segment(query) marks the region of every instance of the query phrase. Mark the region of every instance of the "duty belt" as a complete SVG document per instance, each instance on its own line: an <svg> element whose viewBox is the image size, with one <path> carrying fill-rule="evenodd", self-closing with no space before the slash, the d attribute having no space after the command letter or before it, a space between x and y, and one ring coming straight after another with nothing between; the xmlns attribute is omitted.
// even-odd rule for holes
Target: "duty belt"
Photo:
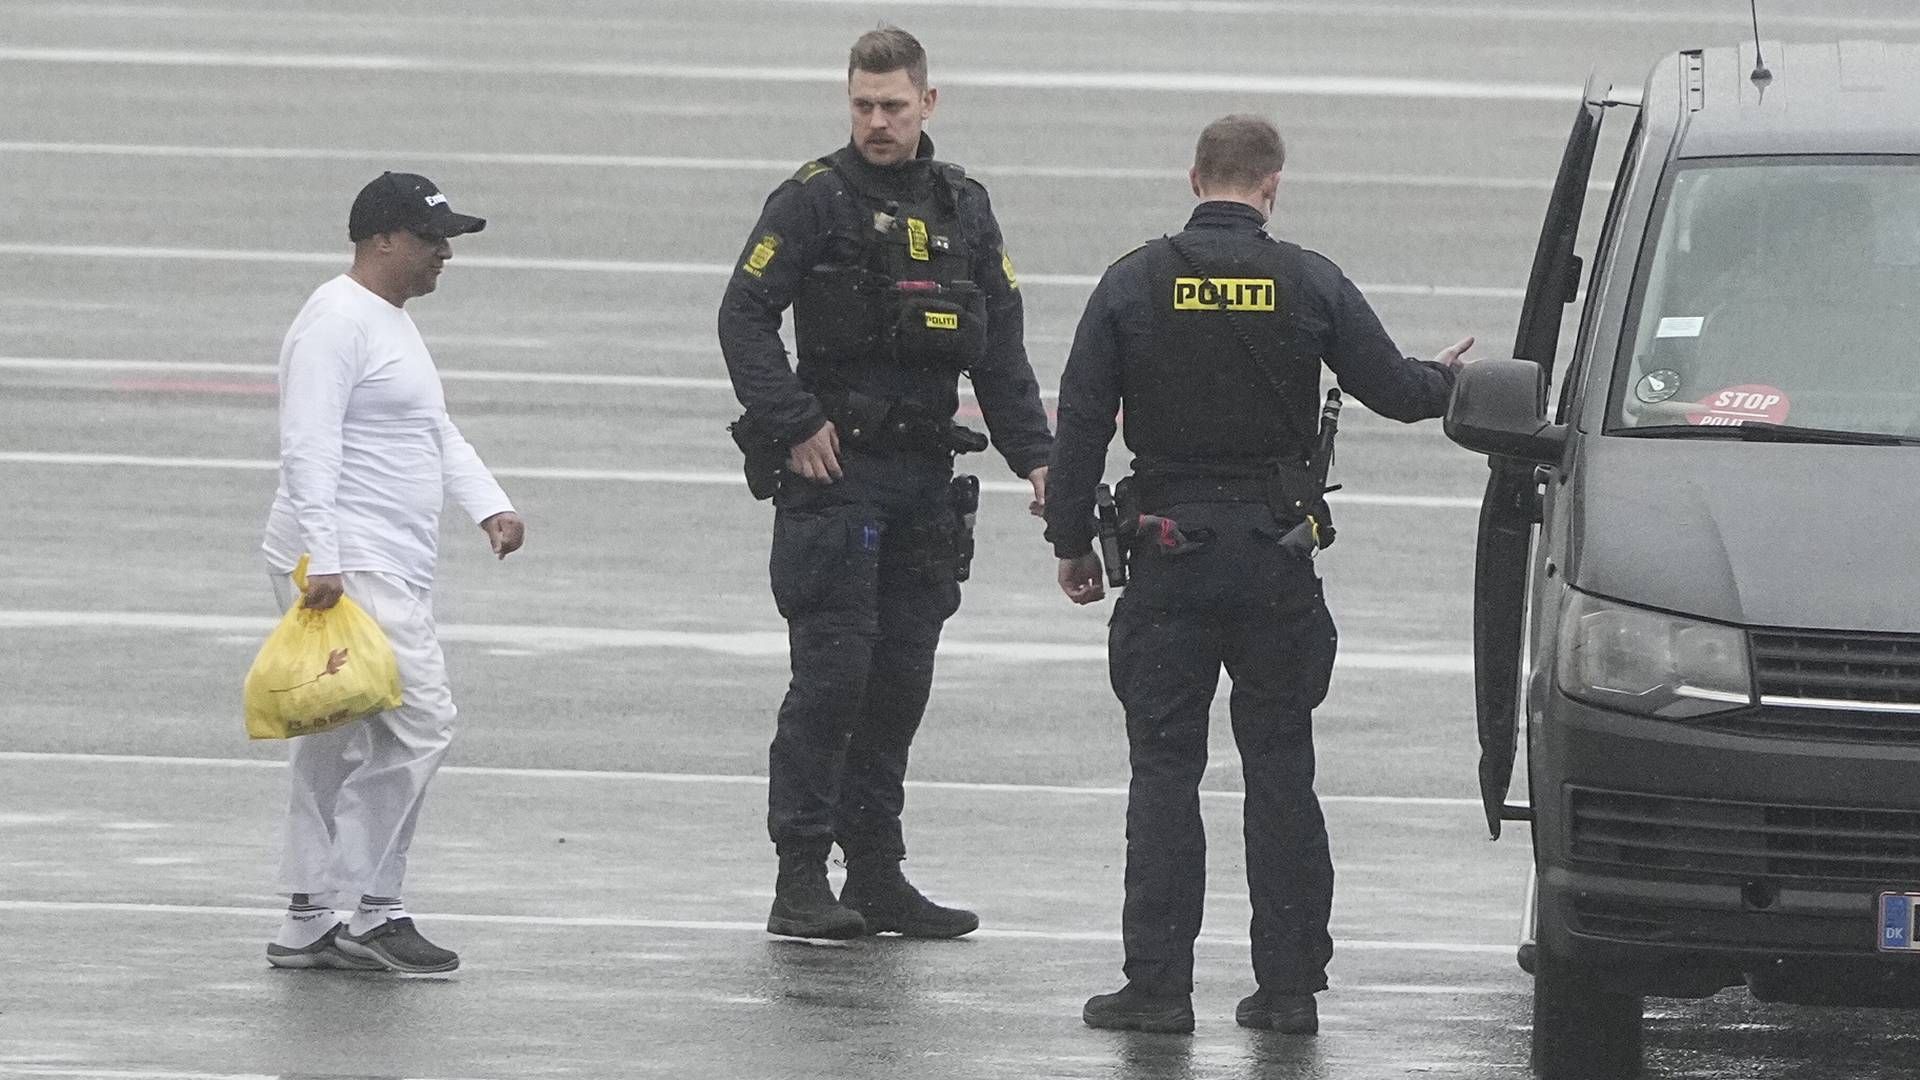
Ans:
<svg viewBox="0 0 1920 1080"><path fill-rule="evenodd" d="M1186 503L1228 502L1233 503L1267 503L1270 481L1266 476L1159 475L1151 473L1137 473L1132 479L1132 489L1142 513L1159 513L1170 507Z"/></svg>
<svg viewBox="0 0 1920 1080"><path fill-rule="evenodd" d="M948 456L983 451L989 446L987 437L915 402L874 397L845 389L820 393L819 398L828 417L835 425L842 439L852 444L927 454Z"/></svg>

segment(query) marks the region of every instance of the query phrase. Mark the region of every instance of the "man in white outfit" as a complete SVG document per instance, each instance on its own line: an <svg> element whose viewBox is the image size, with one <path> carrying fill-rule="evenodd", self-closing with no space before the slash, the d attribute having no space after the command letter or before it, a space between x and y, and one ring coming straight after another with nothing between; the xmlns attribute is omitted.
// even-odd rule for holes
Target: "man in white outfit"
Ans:
<svg viewBox="0 0 1920 1080"><path fill-rule="evenodd" d="M455 236L482 230L485 220L453 212L445 197L424 176L387 172L361 190L348 215L353 267L314 290L287 333L280 357L281 478L262 543L283 610L297 600L290 575L303 552L311 556L303 605L324 610L348 594L380 624L394 649L403 686L403 705L339 729L293 739L288 746L291 790L279 881L291 900L286 918L267 951L272 966L437 972L456 969L459 957L421 937L400 898L408 851L427 787L450 743L456 713L430 607L441 509L449 495L479 524L500 559L521 547L525 527L499 485L448 416L438 373L404 303L434 290ZM356 907L347 923L337 922L335 904Z"/></svg>

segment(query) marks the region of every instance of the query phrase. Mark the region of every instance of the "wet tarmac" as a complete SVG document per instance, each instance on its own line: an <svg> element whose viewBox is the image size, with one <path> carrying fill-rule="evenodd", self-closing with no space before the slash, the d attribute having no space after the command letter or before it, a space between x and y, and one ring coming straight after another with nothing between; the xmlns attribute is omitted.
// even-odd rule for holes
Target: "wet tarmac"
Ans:
<svg viewBox="0 0 1920 1080"><path fill-rule="evenodd" d="M1227 110L1268 112L1291 149L1275 232L1327 252L1364 286L1406 350L1424 356L1471 331L1493 355L1509 341L1548 183L1587 71L1633 85L1660 53L1744 34L1742 4L1152 0L542 2L156 5L10 0L0 14L0 485L11 511L0 555L0 1077L136 1080L597 1077L1505 1078L1526 1076L1531 987L1512 956L1528 859L1524 828L1487 843L1474 787L1469 646L1472 533L1484 465L1426 425L1403 427L1349 409L1339 459L1341 543L1321 561L1343 658L1317 727L1319 772L1338 865L1335 962L1317 1039L1240 1030L1232 1006L1250 987L1234 758L1221 699L1204 802L1214 837L1192 1038L1096 1033L1078 1021L1083 999L1116 986L1126 748L1101 657L1107 608L1071 609L1015 479L990 460L974 578L948 634L908 793L909 872L934 896L978 909L984 929L964 941L802 945L763 933L774 868L764 831L765 745L786 675L782 628L765 589L767 510L744 495L723 424L736 412L711 333L718 291L767 189L843 137L836 68L851 37L884 17L912 28L932 49L939 147L989 184L1027 293L1029 349L1043 386L1054 388L1086 289L1111 258L1185 220L1185 160L1198 127ZM268 970L280 749L241 739L237 686L274 611L255 546L274 480L273 361L286 323L313 285L345 265L344 212L354 190L382 167L424 171L491 225L459 243L439 293L410 305L445 375L451 410L530 520L528 549L502 565L451 515L436 602L463 717L451 767L437 781L413 855L408 907L464 964L446 978ZM1731 991L1707 1002L1649 1001L1647 1075L1705 1080L1878 1078L1916 1072L1910 1013L1761 1006ZM1898 0L1812 1L1762 15L1770 35L1798 40L1920 33L1920 21Z"/></svg>

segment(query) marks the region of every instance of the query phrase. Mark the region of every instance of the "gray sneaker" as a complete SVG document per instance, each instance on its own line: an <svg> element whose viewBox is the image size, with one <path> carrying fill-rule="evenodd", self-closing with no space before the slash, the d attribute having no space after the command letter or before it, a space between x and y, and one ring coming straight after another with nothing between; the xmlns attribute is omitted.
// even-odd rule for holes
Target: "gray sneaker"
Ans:
<svg viewBox="0 0 1920 1080"><path fill-rule="evenodd" d="M389 920L357 937L344 927L338 933L338 946L341 951L356 958L377 961L393 971L405 973L436 973L453 971L460 965L457 953L435 946L419 934L410 916Z"/></svg>
<svg viewBox="0 0 1920 1080"><path fill-rule="evenodd" d="M337 940L342 934L345 924L337 924L309 946L296 949L270 942L267 946L267 960L272 967L287 969L327 969L372 971L385 970L387 965L377 959L371 959L350 955L340 948Z"/></svg>

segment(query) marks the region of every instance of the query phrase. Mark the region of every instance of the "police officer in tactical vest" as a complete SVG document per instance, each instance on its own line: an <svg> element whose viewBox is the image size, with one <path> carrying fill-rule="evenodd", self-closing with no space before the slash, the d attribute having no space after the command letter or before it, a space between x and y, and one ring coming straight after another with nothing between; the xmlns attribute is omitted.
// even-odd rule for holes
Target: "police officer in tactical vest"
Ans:
<svg viewBox="0 0 1920 1080"><path fill-rule="evenodd" d="M922 128L936 105L921 44L903 30L887 27L861 35L850 52L851 143L803 167L771 194L726 290L718 320L722 350L745 415L733 426L754 492L776 505L770 567L773 598L790 627L791 679L770 751L769 829L780 861L768 932L806 938L848 938L881 931L930 938L958 937L978 927L974 913L930 902L901 873L903 785L910 746L927 704L939 631L957 608L971 555L977 480L954 474L954 455L986 449L988 437L956 422L959 378L969 377L995 448L1032 487L1031 513L1043 508L1051 435L1024 347L1022 299L984 188L955 165L938 161ZM826 860L836 840L846 857L846 884L836 900L826 876ZM780 338L781 312L792 306L797 364L790 365Z"/></svg>
<svg viewBox="0 0 1920 1080"><path fill-rule="evenodd" d="M1082 1018L1093 1027L1190 1033L1193 954L1205 890L1205 847L1197 788L1206 768L1209 707L1223 665L1232 680L1231 717L1244 771L1246 861L1252 905L1252 960L1258 987L1235 1011L1240 1025L1300 1034L1318 1030L1313 994L1325 988L1333 875L1323 818L1315 795L1311 713L1327 691L1337 640L1311 556L1333 536L1322 494L1329 443L1318 439L1320 364L1332 369L1340 388L1387 417L1406 422L1441 415L1467 339L1424 362L1403 357L1355 286L1326 258L1266 234L1285 153L1278 131L1261 117L1235 115L1210 123L1199 139L1190 181L1199 204L1182 232L1144 245L1111 265L1087 302L1062 379L1046 533L1059 557L1059 586L1074 603L1091 603L1104 595L1096 534L1130 564L1130 579L1110 621L1111 681L1124 708L1131 762L1123 920L1125 986L1087 1001ZM1134 454L1133 473L1095 522L1096 488L1123 403L1126 444Z"/></svg>

